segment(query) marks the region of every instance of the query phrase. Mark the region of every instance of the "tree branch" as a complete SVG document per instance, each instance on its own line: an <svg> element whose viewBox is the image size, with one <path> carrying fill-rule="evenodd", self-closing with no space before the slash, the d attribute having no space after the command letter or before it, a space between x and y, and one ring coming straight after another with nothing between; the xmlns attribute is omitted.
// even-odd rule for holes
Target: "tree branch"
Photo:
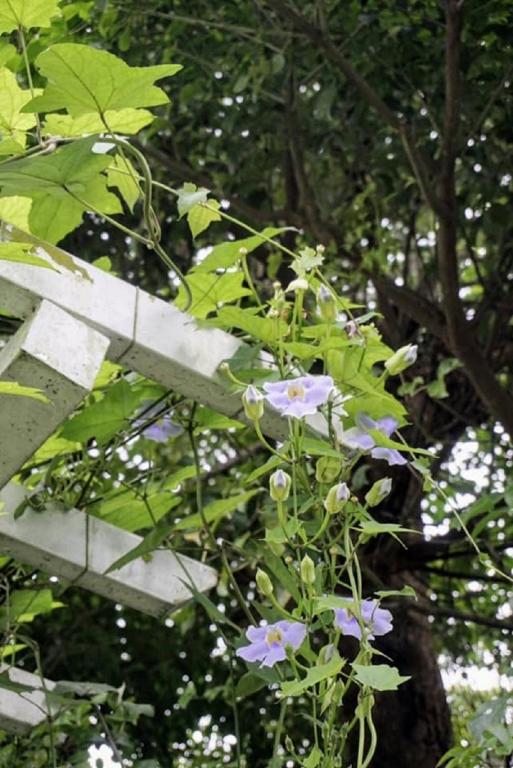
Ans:
<svg viewBox="0 0 513 768"><path fill-rule="evenodd" d="M467 621L482 626L513 632L513 622L507 622L496 619L485 617L471 613L461 612L447 608L439 607L435 605L424 606L412 603L408 606L413 610L428 616L430 615L448 618L453 618L462 621Z"/></svg>
<svg viewBox="0 0 513 768"><path fill-rule="evenodd" d="M301 32L313 42L318 48L322 49L327 56L339 69L350 82L355 86L365 99L383 119L399 136L406 154L422 193L428 204L435 212L439 212L440 204L435 191L430 181L430 175L427 162L416 146L416 141L411 128L401 117L392 110L375 90L359 73L325 33L299 12L289 6L285 0L266 0L267 4L280 16L289 22L295 30Z"/></svg>

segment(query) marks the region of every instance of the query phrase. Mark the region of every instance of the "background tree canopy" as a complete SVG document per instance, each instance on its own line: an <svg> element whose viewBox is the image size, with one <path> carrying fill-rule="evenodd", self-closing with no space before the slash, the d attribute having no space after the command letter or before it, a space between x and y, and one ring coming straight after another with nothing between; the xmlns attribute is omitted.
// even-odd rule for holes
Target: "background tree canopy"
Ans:
<svg viewBox="0 0 513 768"><path fill-rule="evenodd" d="M392 537L367 547L364 564L367 582L391 589L414 586L420 599L393 605L397 630L378 645L411 681L378 700L377 717L380 745L372 768L433 768L451 745L467 740L455 766L502 765L512 751L511 735L503 736L506 752L471 752L486 731L468 731L462 720L481 703L478 697L452 696L450 711L441 680L440 664L478 665L507 674L511 665L511 584L485 562L510 575L513 564L512 398L513 302L512 38L513 8L508 0L464 1L331 0L133 1L61 2L65 15L28 42L31 62L52 42L81 42L119 54L129 65L183 64L182 72L160 84L172 99L136 140L151 162L155 179L176 188L189 181L209 189L225 208L254 227L289 227L282 240L293 249L322 243L328 274L339 294L377 313L375 322L390 347L419 344L418 360L394 385L409 411L408 442L434 452L432 472L446 494L442 499L401 466L394 471L394 491L380 511L382 520L420 531L404 550ZM214 766L233 753L233 662L212 618L197 604L189 604L164 625L71 587L61 595L66 608L36 619L33 626L47 677L124 684L132 701L110 726L137 766ZM145 531L144 503L159 491L151 484L170 474L169 487L180 486L184 507L194 509L192 434L207 472L207 501L222 498L262 463L262 448L249 430L144 381L131 386L132 408L160 398L180 428L168 443L126 439L141 432L123 418L107 432L97 454L87 452L88 427L64 428L61 438L76 443L65 460L48 466L49 454L32 460L56 498L73 505L105 504L104 515L120 521L128 510L140 512L131 529ZM60 244L67 250L165 298L175 294L166 269L150 251L93 214ZM235 224L220 220L195 239L164 195L157 197L165 247L184 273L197 262L198 249L246 234ZM217 524L216 534L231 543L239 589L251 600L258 549L249 547L261 528L258 495ZM239 716L249 766L265 767L275 706L265 690L247 699L240 689ZM294 274L280 252L264 245L248 256L253 280L263 295L272 295L274 281L288 282ZM29 739L3 743L0 766L48 765L44 737L38 731ZM104 726L86 704L67 727L78 745L88 747L92 725ZM3 564L3 582L17 586L48 579L11 560ZM241 615L224 570L214 602L238 623ZM24 76L15 34L0 44L0 59ZM115 405L121 396L114 368L98 384ZM453 514L455 506L486 558L478 557ZM181 552L198 547L200 532L176 536ZM143 229L141 205L134 205L127 221L136 232ZM135 710L133 701L154 704L155 718ZM373 478L371 465L362 464L358 481L364 486ZM11 317L1 327L7 337L17 325ZM121 483L125 495L108 496Z"/></svg>

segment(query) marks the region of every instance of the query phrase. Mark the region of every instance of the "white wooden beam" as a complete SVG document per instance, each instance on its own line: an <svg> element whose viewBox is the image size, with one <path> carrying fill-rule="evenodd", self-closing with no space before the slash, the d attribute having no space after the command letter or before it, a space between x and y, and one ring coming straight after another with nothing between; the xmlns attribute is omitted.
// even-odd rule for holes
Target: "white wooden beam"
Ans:
<svg viewBox="0 0 513 768"><path fill-rule="evenodd" d="M45 692L40 677L17 667L1 666L0 673L7 676L12 683L24 686L31 690L19 692L0 686L0 730L17 735L22 734L42 723L47 718L48 710ZM55 687L55 683L45 679L44 684L47 690L51 692Z"/></svg>
<svg viewBox="0 0 513 768"><path fill-rule="evenodd" d="M25 318L40 299L48 299L110 339L108 358L231 417L244 421L240 395L232 393L226 381L218 373L218 366L245 346L242 341L218 329L201 328L193 318L170 304L143 291L76 258L66 254L77 267L77 272L65 271L59 273L35 266L0 261L0 306L19 317ZM262 421L262 431L271 437L281 440L288 436L288 425L271 408L267 408ZM307 420L314 431L327 435L326 421L320 413L317 417ZM83 278L82 273L88 274L89 279Z"/></svg>
<svg viewBox="0 0 513 768"><path fill-rule="evenodd" d="M217 582L217 572L212 568L188 557L175 554L167 550L156 550L149 561L138 558L120 569L107 574L104 573L113 563L140 544L141 538L76 509L65 511L49 507L45 512L35 512L29 508L15 520L14 513L25 500L26 489L10 482L0 493L0 502L4 503L0 520L0 552L6 554L110 599L147 614L162 618L192 597L186 583L190 580L199 592L210 590Z"/></svg>
<svg viewBox="0 0 513 768"><path fill-rule="evenodd" d="M103 361L109 342L107 338L48 301L43 301L34 313L11 339L0 353L0 380L38 388L47 396L48 404L32 398L13 395L2 395L0 403L0 438L2 446L0 453L0 488L13 475L36 450L75 409L90 390Z"/></svg>

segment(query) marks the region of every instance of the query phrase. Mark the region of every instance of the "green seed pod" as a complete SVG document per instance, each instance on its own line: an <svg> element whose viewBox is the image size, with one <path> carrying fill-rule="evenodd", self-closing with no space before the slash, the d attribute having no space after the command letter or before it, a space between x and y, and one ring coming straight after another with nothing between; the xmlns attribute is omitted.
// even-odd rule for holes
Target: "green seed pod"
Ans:
<svg viewBox="0 0 513 768"><path fill-rule="evenodd" d="M342 461L333 457L325 456L319 458L316 464L316 471L315 469L316 480L320 483L332 483L336 480L340 473L342 465Z"/></svg>
<svg viewBox="0 0 513 768"><path fill-rule="evenodd" d="M269 597L273 594L274 588L272 583L267 573L260 569L258 569L256 573L256 580L257 586L262 595Z"/></svg>

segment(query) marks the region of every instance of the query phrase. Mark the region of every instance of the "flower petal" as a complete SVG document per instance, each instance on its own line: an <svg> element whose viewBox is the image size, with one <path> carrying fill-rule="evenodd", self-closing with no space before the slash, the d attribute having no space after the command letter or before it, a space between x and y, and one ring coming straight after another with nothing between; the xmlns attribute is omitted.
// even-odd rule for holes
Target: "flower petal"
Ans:
<svg viewBox="0 0 513 768"><path fill-rule="evenodd" d="M281 645L274 642L271 648L267 647L267 651L261 665L263 667L272 667L275 663L286 660L286 653L285 648Z"/></svg>
<svg viewBox="0 0 513 768"><path fill-rule="evenodd" d="M269 647L265 640L261 642L255 642L237 649L235 653L239 657L248 662L262 661L266 656L269 650Z"/></svg>
<svg viewBox="0 0 513 768"><path fill-rule="evenodd" d="M397 450L392 448L378 447L373 448L370 455L377 460L385 460L390 466L395 465L403 465L407 463L407 459Z"/></svg>
<svg viewBox="0 0 513 768"><path fill-rule="evenodd" d="M340 437L341 442L348 447L354 450L360 450L365 451L369 450L375 446L375 440L368 434L357 427L353 427L343 432Z"/></svg>
<svg viewBox="0 0 513 768"><path fill-rule="evenodd" d="M281 621L276 625L280 628L283 634L283 646L291 646L295 651L299 648L305 639L307 631L305 625L299 622L293 622Z"/></svg>
<svg viewBox="0 0 513 768"><path fill-rule="evenodd" d="M357 620L354 616L350 615L346 609L335 609L335 626L340 629L343 635L348 636L352 636L359 640L361 639L362 635L361 629Z"/></svg>
<svg viewBox="0 0 513 768"><path fill-rule="evenodd" d="M269 627L260 627L250 626L246 631L246 636L250 642L260 642L264 640L269 629Z"/></svg>

